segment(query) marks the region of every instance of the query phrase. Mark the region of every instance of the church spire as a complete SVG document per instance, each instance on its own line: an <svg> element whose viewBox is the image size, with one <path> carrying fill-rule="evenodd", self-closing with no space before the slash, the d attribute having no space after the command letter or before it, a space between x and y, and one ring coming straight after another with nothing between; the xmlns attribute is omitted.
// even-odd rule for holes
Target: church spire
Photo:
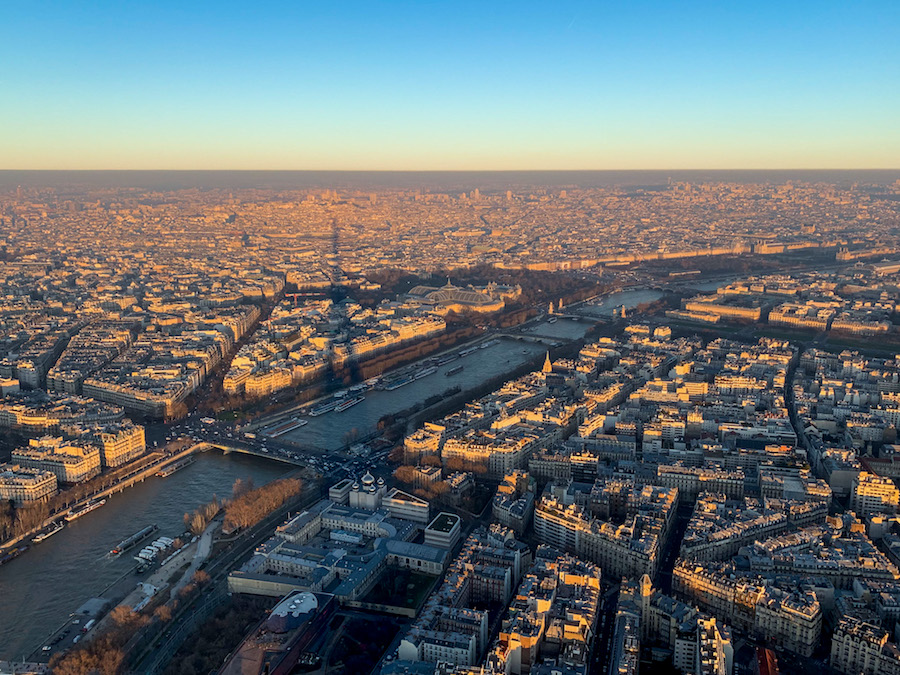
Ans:
<svg viewBox="0 0 900 675"><path fill-rule="evenodd" d="M548 374L553 372L553 365L548 351L547 350L546 358L542 370L543 373Z"/></svg>

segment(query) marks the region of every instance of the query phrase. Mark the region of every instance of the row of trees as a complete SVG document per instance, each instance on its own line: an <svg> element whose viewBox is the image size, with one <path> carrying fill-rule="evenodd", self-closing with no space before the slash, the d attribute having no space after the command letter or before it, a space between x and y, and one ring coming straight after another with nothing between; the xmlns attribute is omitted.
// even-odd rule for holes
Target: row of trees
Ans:
<svg viewBox="0 0 900 675"><path fill-rule="evenodd" d="M215 494L211 501L200 506L196 510L184 514L185 527L194 535L200 535L219 512L225 510L223 532L227 533L256 524L266 516L291 498L299 494L302 488L302 481L295 479L279 479L259 488L255 488L252 479L238 479L233 483L231 500L220 500Z"/></svg>
<svg viewBox="0 0 900 675"><path fill-rule="evenodd" d="M243 528L250 527L261 521L267 515L294 497L300 494L302 487L302 480L288 478L274 481L262 487L246 491L239 494L225 506L225 512L223 532L228 533Z"/></svg>
<svg viewBox="0 0 900 675"><path fill-rule="evenodd" d="M126 654L125 647L134 633L148 624L150 619L124 606L118 606L111 611L103 631L77 647L51 660L52 672L56 675L86 675L91 674L114 675L122 669Z"/></svg>
<svg viewBox="0 0 900 675"><path fill-rule="evenodd" d="M185 527L193 534L199 536L205 529L209 523L221 509L224 502L220 502L215 494L211 501L198 507L195 511L184 514Z"/></svg>
<svg viewBox="0 0 900 675"><path fill-rule="evenodd" d="M68 510L72 505L117 483L125 473L132 472L155 460L155 456L146 455L131 462L125 467L103 473L93 479L67 487L45 501L16 506L11 502L0 503L0 543L8 539L25 534L34 529L39 527L50 517Z"/></svg>
<svg viewBox="0 0 900 675"><path fill-rule="evenodd" d="M467 461L460 458L451 457L443 460L443 467L445 471L454 472L468 472L473 473L477 476L484 476L488 471L487 466L483 463Z"/></svg>
<svg viewBox="0 0 900 675"><path fill-rule="evenodd" d="M191 675L214 672L223 665L224 660L241 640L248 625L253 625L264 613L273 606L275 598L235 594L209 618L199 624L195 632L183 643L170 662L165 671L165 675Z"/></svg>
<svg viewBox="0 0 900 675"><path fill-rule="evenodd" d="M51 514L50 505L45 501L16 507L12 501L3 503L3 510L0 514L0 542L24 534L41 525Z"/></svg>
<svg viewBox="0 0 900 675"><path fill-rule="evenodd" d="M167 604L156 605L152 611L148 608L141 614L124 605L114 608L98 632L71 650L52 659L50 664L55 675L115 675L123 671L129 651L140 648L141 639L136 639L136 634L151 632L155 629L159 631L172 619L179 606L191 600L203 586L209 583L210 577L205 571L197 570L188 584L180 590L178 596ZM156 597L168 597L168 594L160 594Z"/></svg>

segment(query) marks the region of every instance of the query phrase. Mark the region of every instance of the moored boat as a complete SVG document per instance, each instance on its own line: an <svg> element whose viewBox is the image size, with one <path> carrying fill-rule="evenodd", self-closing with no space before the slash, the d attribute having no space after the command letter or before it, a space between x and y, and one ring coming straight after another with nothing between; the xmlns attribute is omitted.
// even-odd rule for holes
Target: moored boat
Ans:
<svg viewBox="0 0 900 675"><path fill-rule="evenodd" d="M23 545L9 551L0 558L0 566L5 564L18 557L29 549L29 545Z"/></svg>
<svg viewBox="0 0 900 675"><path fill-rule="evenodd" d="M274 428L263 433L270 438L276 438L290 432L302 427L308 424L308 420L295 418L290 421L277 426Z"/></svg>
<svg viewBox="0 0 900 675"><path fill-rule="evenodd" d="M148 536L157 530L158 526L154 524L143 528L123 541L110 551L110 556L118 556L135 545L140 541Z"/></svg>
<svg viewBox="0 0 900 675"><path fill-rule="evenodd" d="M385 383L384 388L387 391L393 391L414 381L415 378L411 375L408 375Z"/></svg>
<svg viewBox="0 0 900 675"><path fill-rule="evenodd" d="M98 501L90 502L81 508L70 510L65 517L65 521L69 522L73 521L102 506L106 503L107 499L102 499Z"/></svg>
<svg viewBox="0 0 900 675"><path fill-rule="evenodd" d="M360 403L366 399L362 396L358 396L347 400L338 405L335 409L335 412L342 412L359 403Z"/></svg>
<svg viewBox="0 0 900 675"><path fill-rule="evenodd" d="M337 400L333 399L316 406L309 410L309 416L318 416L329 412L335 408L338 404Z"/></svg>
<svg viewBox="0 0 900 675"><path fill-rule="evenodd" d="M167 477L184 468L194 462L194 458L190 456L182 460L169 465L157 471L155 475L159 477Z"/></svg>
<svg viewBox="0 0 900 675"><path fill-rule="evenodd" d="M49 538L63 529L65 526L64 522L58 521L48 528L37 534L33 539L33 543L39 543Z"/></svg>

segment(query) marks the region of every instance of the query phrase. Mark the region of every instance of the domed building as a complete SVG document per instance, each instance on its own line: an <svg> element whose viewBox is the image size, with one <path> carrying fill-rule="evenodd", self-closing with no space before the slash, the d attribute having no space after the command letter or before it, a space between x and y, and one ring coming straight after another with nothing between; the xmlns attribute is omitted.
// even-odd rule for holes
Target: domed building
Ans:
<svg viewBox="0 0 900 675"><path fill-rule="evenodd" d="M349 504L351 507L364 509L373 511L381 507L382 501L387 491L387 487L383 478L376 479L368 470L361 478L353 483L349 495Z"/></svg>
<svg viewBox="0 0 900 675"><path fill-rule="evenodd" d="M430 306L435 312L443 315L451 311L456 312L472 311L482 313L488 313L502 310L505 306L507 300L514 300L521 295L522 289L518 285L514 287L498 285L493 282L484 287L469 286L465 288L454 286L448 278L447 284L440 288L421 285L411 289L406 295L409 300L420 302L423 306Z"/></svg>

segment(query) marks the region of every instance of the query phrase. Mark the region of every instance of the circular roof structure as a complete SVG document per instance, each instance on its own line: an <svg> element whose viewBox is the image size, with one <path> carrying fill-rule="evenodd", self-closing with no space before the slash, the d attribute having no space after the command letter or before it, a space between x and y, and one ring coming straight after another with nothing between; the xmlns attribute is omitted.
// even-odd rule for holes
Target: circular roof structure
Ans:
<svg viewBox="0 0 900 675"><path fill-rule="evenodd" d="M266 622L266 626L272 633L286 633L300 626L314 615L318 608L318 600L314 594L307 592L299 592L288 596L275 606Z"/></svg>

